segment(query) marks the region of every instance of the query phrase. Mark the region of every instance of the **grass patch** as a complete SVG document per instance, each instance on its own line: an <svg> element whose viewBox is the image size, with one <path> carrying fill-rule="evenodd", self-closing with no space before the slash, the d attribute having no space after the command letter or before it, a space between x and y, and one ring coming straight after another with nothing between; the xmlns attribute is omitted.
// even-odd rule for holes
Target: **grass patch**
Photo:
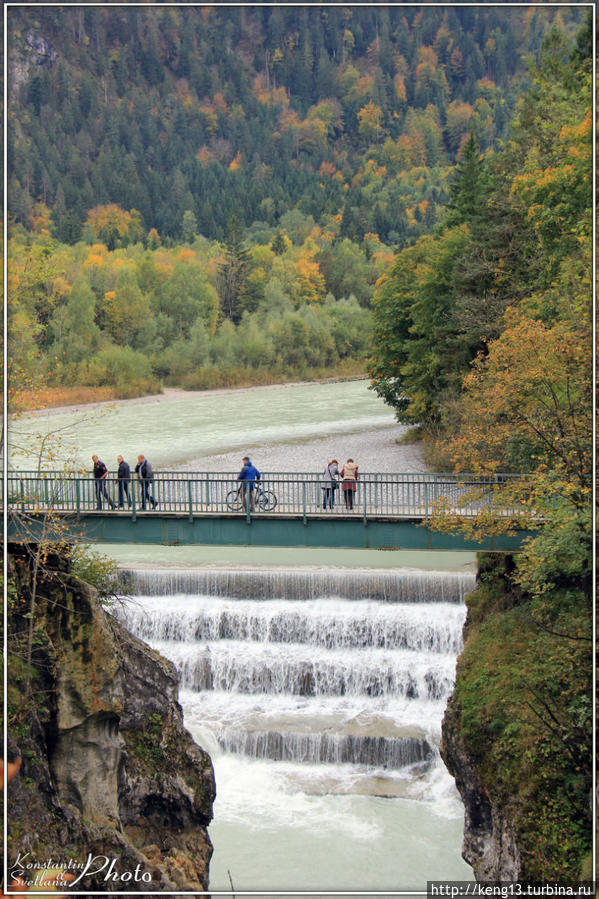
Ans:
<svg viewBox="0 0 599 899"><path fill-rule="evenodd" d="M96 387L76 386L74 387L48 387L43 389L31 391L18 397L18 401L12 405L10 411L14 413L28 411L33 411L44 408L53 408L71 405L81 405L118 399L117 389L113 387Z"/></svg>
<svg viewBox="0 0 599 899"><path fill-rule="evenodd" d="M222 368L215 365L206 365L176 380L167 379L167 386L187 390L206 390L228 388L244 388L282 384L298 381L317 381L350 378L367 378L362 360L342 360L334 366L307 368L298 371L284 368L260 368L254 369L243 367ZM14 413L27 412L50 408L80 405L136 398L161 392L162 386L157 382L138 381L123 385L95 387L88 386L58 387L49 387L21 394L13 400L9 412Z"/></svg>
<svg viewBox="0 0 599 899"><path fill-rule="evenodd" d="M169 386L192 390L203 390L229 388L241 388L282 384L297 381L316 381L334 378L353 377L364 377L363 361L344 360L333 366L327 367L308 367L296 370L286 368L266 367L253 369L242 366L236 367L222 367L214 365L205 365L175 382L169 382Z"/></svg>
<svg viewBox="0 0 599 899"><path fill-rule="evenodd" d="M142 730L135 732L124 730L122 732L128 748L150 772L155 773L162 769L166 761L166 756L161 744L163 725L162 716L157 713L152 713L148 717Z"/></svg>

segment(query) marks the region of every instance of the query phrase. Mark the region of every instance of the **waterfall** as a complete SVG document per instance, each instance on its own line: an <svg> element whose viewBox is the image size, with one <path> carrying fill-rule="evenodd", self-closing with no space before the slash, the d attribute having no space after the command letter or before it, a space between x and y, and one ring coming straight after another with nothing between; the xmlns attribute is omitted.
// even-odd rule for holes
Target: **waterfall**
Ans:
<svg viewBox="0 0 599 899"><path fill-rule="evenodd" d="M382 737L365 737L324 734L304 734L282 733L269 731L248 732L231 730L219 738L219 745L227 752L239 753L261 759L300 761L304 763L330 763L337 764L348 763L389 768L398 768L430 760L433 751L426 740L417 738L389 739Z"/></svg>
<svg viewBox="0 0 599 899"><path fill-rule="evenodd" d="M287 569L197 569L189 570L163 569L133 569L122 572L124 598L115 615L134 633L175 663L180 675L182 704L186 716L210 735L209 744L226 754L310 767L326 765L332 771L350 768L359 776L393 777L393 772L410 772L415 778L438 761L437 747L443 708L452 689L465 612L463 598L474 587L474 574L409 570Z"/></svg>
<svg viewBox="0 0 599 899"><path fill-rule="evenodd" d="M369 598L380 601L410 603L434 601L462 603L466 594L473 589L474 577L473 573L424 571L407 569L394 571L338 569L316 569L300 570L278 569L201 569L189 570L167 569L131 569L122 572L123 592L146 595L200 594L225 597L263 599L314 599L329 596L350 599Z"/></svg>
<svg viewBox="0 0 599 899"><path fill-rule="evenodd" d="M317 647L244 644L237 641L223 641L213 644L152 641L153 647L174 661L181 674L181 683L184 688L197 691L214 690L241 693L289 694L303 696L339 695L396 696L431 699L446 698L451 690L454 659L441 657L432 663L420 661L419 654L412 651L390 652L373 649L361 649L348 652L332 650L324 654Z"/></svg>
<svg viewBox="0 0 599 899"><path fill-rule="evenodd" d="M463 607L455 603L392 604L362 600L267 600L229 599L225 597L195 595L191 607L190 596L182 594L168 595L168 603L163 596L151 595L125 606L122 614L128 628L146 641L215 641L225 640L304 644L330 649L372 647L455 654L460 651ZM442 626L436 623L434 613L443 620Z"/></svg>

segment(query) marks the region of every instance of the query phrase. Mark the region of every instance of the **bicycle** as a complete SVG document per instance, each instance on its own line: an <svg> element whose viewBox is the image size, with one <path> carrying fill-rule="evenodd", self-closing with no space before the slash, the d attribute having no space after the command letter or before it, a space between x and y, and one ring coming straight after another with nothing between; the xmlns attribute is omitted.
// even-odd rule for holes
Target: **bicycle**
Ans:
<svg viewBox="0 0 599 899"><path fill-rule="evenodd" d="M277 497L273 491L264 489L253 481L254 485L253 492L253 504L255 509L264 512L269 512L274 510L278 501ZM228 508L232 511L246 511L246 502L241 492L248 482L245 482L238 487L234 488L227 493L225 501Z"/></svg>

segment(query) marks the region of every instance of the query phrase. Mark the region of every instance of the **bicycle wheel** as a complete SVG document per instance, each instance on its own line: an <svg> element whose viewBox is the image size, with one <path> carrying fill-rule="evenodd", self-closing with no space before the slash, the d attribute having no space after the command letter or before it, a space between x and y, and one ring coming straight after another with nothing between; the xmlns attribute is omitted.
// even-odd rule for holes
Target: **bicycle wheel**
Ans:
<svg viewBox="0 0 599 899"><path fill-rule="evenodd" d="M276 495L271 490L261 490L256 497L256 505L263 511L268 512L274 510L278 502Z"/></svg>
<svg viewBox="0 0 599 899"><path fill-rule="evenodd" d="M243 504L241 498L239 489L234 488L227 493L225 501L227 506L229 510L234 511L241 511L243 508Z"/></svg>

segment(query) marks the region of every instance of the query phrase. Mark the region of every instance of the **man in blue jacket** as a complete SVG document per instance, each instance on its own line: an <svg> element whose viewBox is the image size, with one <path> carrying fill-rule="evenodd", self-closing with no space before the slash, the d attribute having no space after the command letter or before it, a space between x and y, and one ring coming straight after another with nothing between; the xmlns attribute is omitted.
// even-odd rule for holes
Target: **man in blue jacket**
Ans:
<svg viewBox="0 0 599 899"><path fill-rule="evenodd" d="M243 466L238 476L238 481L242 482L240 488L240 496L244 510L247 510L247 490L249 486L250 511L254 511L254 486L256 481L260 480L260 473L247 456L243 458Z"/></svg>

